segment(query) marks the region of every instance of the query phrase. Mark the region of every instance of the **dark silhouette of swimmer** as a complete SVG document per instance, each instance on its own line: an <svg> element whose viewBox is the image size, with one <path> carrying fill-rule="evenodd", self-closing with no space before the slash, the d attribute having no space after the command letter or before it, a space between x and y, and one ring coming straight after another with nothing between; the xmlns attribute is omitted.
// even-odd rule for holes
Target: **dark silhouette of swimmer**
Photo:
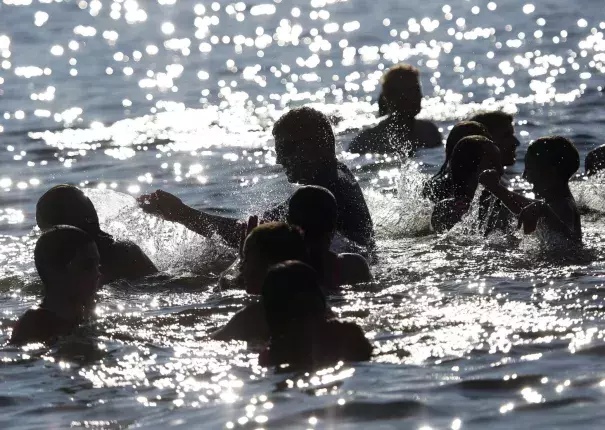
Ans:
<svg viewBox="0 0 605 430"><path fill-rule="evenodd" d="M239 269L240 273L238 283L244 287L249 294L258 296L261 292L266 275L270 267L278 263L289 260L308 260L308 255L302 233L298 227L282 223L274 222L260 225L252 230L245 240L242 251L242 256ZM216 340L225 340L266 341L268 337L268 329L264 316L264 310L261 303L257 301L238 311L226 325L211 336Z"/></svg>
<svg viewBox="0 0 605 430"><path fill-rule="evenodd" d="M495 111L491 112L478 113L469 120L478 122L484 125L487 129L494 143L496 144L500 151L503 166L511 166L515 164L516 160L516 150L520 143L515 135L514 122L513 116L501 111Z"/></svg>
<svg viewBox="0 0 605 430"><path fill-rule="evenodd" d="M605 144L589 152L585 160L585 172L587 176L592 176L596 174L605 169Z"/></svg>
<svg viewBox="0 0 605 430"><path fill-rule="evenodd" d="M337 161L335 153L335 137L329 120L323 113L308 107L294 109L283 115L273 126L277 163L282 165L289 182L307 185L318 185L326 188L332 192L338 203L337 231L348 239L362 246L373 246L373 226L370 214L360 187L351 171L342 163ZM212 215L189 207L176 197L162 190L139 197L139 203L145 211L161 216L165 219L180 223L196 233L210 238L216 233L220 236L232 247L238 247L241 220ZM285 221L289 205L285 202L262 214L261 220L269 221Z"/></svg>
<svg viewBox="0 0 605 430"><path fill-rule="evenodd" d="M442 137L437 127L432 122L416 119L421 110L422 91L418 71L415 67L407 64L399 64L388 70L382 78L382 89L379 99L379 116L389 115L388 117L372 128L362 131L351 143L348 151L354 153L397 154L401 156L409 156L416 150L420 148L436 147L442 145Z"/></svg>
<svg viewBox="0 0 605 430"><path fill-rule="evenodd" d="M491 139L491 136L483 124L473 121L464 121L456 124L449 133L446 143L445 150L445 160L439 171L425 183L422 193L424 198L428 199L435 203L454 196L453 183L452 183L450 163L453 151L456 145L461 139L471 136L482 136Z"/></svg>
<svg viewBox="0 0 605 430"><path fill-rule="evenodd" d="M275 266L268 271L262 290L262 301L270 334L269 345L259 356L259 365L266 366L288 365L292 368L317 368L333 365L340 361L365 361L371 359L372 347L360 327L353 323L343 322L326 317L327 311L326 300L315 271L307 264L295 261L290 261Z"/></svg>
<svg viewBox="0 0 605 430"><path fill-rule="evenodd" d="M149 275L157 272L156 267L143 251L135 244L129 241L119 241L101 230L96 209L88 197L79 189L70 185L58 185L47 191L39 200L36 207L36 220L39 228L43 231L56 225L71 225L81 229L89 234L95 241L99 251L103 268L102 285L120 279L133 279Z"/></svg>
<svg viewBox="0 0 605 430"><path fill-rule="evenodd" d="M72 226L59 225L46 230L37 241L34 252L35 265L43 284L44 298L38 308L29 310L19 319L13 330L10 343L20 345L34 342L51 343L60 336L68 335L84 321L90 314L94 305L94 296L100 284L100 256L94 239L84 231Z"/></svg>
<svg viewBox="0 0 605 430"><path fill-rule="evenodd" d="M304 186L295 191L289 200L288 223L300 227L303 232L309 258L309 262L321 277L321 283L326 290L331 290L341 286L370 281L372 277L367 261L359 254L348 253L338 254L329 250L336 230L338 212L336 200L330 191L322 187L316 186Z"/></svg>
<svg viewBox="0 0 605 430"><path fill-rule="evenodd" d="M462 219L469 209L479 183L479 175L486 170L493 170L497 175L502 175L502 168L499 149L491 140L483 136L471 136L461 139L456 145L452 153L450 163L453 191L454 197L443 200L436 205L433 212L431 222L434 229L439 233L450 229Z"/></svg>
<svg viewBox="0 0 605 430"><path fill-rule="evenodd" d="M498 173L493 171L483 172L480 177L480 182L512 212L519 217L518 227L523 226L525 234L530 234L535 231L539 221L548 231L557 233L576 244L582 243L582 233L580 215L569 187L569 180L579 168L580 162L579 154L572 141L560 136L551 136L538 139L529 145L525 158L525 165L524 178L533 184L533 191L539 200L531 199L509 190L501 184Z"/></svg>

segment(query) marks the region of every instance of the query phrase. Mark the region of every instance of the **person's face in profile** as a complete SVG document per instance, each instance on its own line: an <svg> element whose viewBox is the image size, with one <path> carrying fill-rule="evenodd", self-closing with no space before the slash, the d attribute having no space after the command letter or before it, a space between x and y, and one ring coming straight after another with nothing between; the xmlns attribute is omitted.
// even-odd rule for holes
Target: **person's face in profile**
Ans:
<svg viewBox="0 0 605 430"><path fill-rule="evenodd" d="M72 294L76 300L83 303L87 303L97 291L99 287L101 275L100 264L100 256L97 247L93 242L79 249L74 257L67 266L67 270L68 284L72 290Z"/></svg>
<svg viewBox="0 0 605 430"><path fill-rule="evenodd" d="M275 147L276 153L276 162L282 166L290 183L306 183L313 177L317 169L319 152L310 150L313 149L306 139L293 137L285 139L276 139L276 143Z"/></svg>
<svg viewBox="0 0 605 430"><path fill-rule="evenodd" d="M501 130L498 130L498 133L494 136L497 144L500 150L501 155L502 159L502 164L505 166L511 166L515 164L516 160L516 151L520 143L515 135L515 131L512 123L505 127Z"/></svg>

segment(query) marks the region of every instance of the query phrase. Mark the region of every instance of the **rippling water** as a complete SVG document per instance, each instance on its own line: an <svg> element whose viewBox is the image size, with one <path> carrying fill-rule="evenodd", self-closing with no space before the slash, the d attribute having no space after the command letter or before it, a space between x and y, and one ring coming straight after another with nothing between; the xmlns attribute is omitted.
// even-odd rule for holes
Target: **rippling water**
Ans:
<svg viewBox="0 0 605 430"><path fill-rule="evenodd" d="M583 216L585 251L576 255L544 249L535 238L493 236L485 240L465 224L443 237L429 233L430 205L420 198L419 185L442 161L442 150L426 150L404 166L392 159L340 155L361 180L377 227L379 263L373 269L377 281L331 300L337 314L361 324L376 347L372 363L339 366L310 375L275 374L258 367L256 354L243 343L210 342L206 334L225 322L247 299L242 292L213 293L217 274L234 255L218 242L203 240L180 227L141 214L131 197L160 187L176 193L191 205L235 217L257 212L292 191L275 162L270 126L286 107L312 103L332 116L342 150L361 127L375 123L377 88L383 69L402 60L420 66L425 96L422 117L433 119L445 134L454 122L484 108L502 108L516 114L521 160L530 139L558 132L574 139L583 155L602 141L605 52L603 0L486 1L310 0L231 2L157 1L104 1L2 0L0 7L0 265L0 342L5 343L17 316L40 299L40 286L31 262L35 237L34 205L41 193L52 185L68 181L85 187L98 207L104 228L113 234L135 240L152 256L164 273L138 283L117 283L101 291L98 321L51 349L0 349L0 428L187 428L410 428L419 429L602 428L605 398L605 280L604 183L578 179L572 189L587 214ZM521 162L508 172L513 177L522 172Z"/></svg>

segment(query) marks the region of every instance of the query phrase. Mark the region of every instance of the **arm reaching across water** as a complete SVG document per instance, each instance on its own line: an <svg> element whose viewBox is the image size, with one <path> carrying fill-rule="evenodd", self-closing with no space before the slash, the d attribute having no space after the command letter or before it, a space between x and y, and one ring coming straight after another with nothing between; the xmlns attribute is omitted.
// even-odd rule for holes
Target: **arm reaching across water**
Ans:
<svg viewBox="0 0 605 430"><path fill-rule="evenodd" d="M145 212L159 216L166 220L179 223L183 225L187 228L205 237L210 238L215 233L221 236L230 247L237 247L240 242L240 228L241 222L237 219L213 215L192 208L183 203L179 198L167 192L158 190L152 194L140 196L137 200L140 206Z"/></svg>
<svg viewBox="0 0 605 430"><path fill-rule="evenodd" d="M494 170L487 170L479 175L479 182L490 192L496 197L512 212L516 215L520 215L524 208L536 201L509 190L500 183L500 174Z"/></svg>

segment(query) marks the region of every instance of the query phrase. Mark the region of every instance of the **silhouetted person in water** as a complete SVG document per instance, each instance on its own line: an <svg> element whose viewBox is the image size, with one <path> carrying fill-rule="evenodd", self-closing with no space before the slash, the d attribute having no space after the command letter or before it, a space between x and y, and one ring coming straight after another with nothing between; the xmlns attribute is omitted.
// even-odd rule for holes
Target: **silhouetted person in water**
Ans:
<svg viewBox="0 0 605 430"><path fill-rule="evenodd" d="M487 129L493 141L500 150L501 157L503 166L511 166L515 164L516 160L516 150L520 143L515 135L514 124L514 119L512 115L499 111L486 112L475 115L469 120L483 124Z"/></svg>
<svg viewBox="0 0 605 430"><path fill-rule="evenodd" d="M502 170L499 149L491 140L483 136L470 136L462 139L457 143L453 151L450 162L453 188L454 193L453 197L443 200L436 205L433 212L431 222L434 229L439 233L450 229L462 219L469 209L479 183L479 175L486 170L492 170L501 176Z"/></svg>
<svg viewBox="0 0 605 430"><path fill-rule="evenodd" d="M596 174L605 169L605 144L589 152L585 160L585 172L587 176L592 176Z"/></svg>
<svg viewBox="0 0 605 430"><path fill-rule="evenodd" d="M293 368L317 368L333 365L340 361L365 361L371 359L372 347L360 327L355 324L326 318L327 308L324 294L319 284L316 272L309 266L301 262L290 261L270 268L262 289L262 301L270 336L268 347L260 354L259 365L266 366L288 365Z"/></svg>
<svg viewBox="0 0 605 430"><path fill-rule="evenodd" d="M70 185L58 185L47 191L39 200L36 207L36 220L39 228L43 231L56 225L69 225L77 227L88 233L95 241L99 251L103 268L102 285L120 279L133 279L156 273L157 269L144 252L134 243L127 241L119 241L101 230L96 209L88 197L79 189Z"/></svg>
<svg viewBox="0 0 605 430"><path fill-rule="evenodd" d="M291 110L280 118L273 127L277 163L282 165L289 182L307 185L319 185L331 191L338 203L337 231L348 239L362 246L373 246L373 227L371 217L361 190L354 176L344 164L337 161L335 153L335 137L329 120L323 113L308 107L304 107ZM149 195L140 196L139 202L145 211L159 215L168 220L180 223L193 231L206 237L212 237L216 232L232 247L237 247L239 242L240 220L212 215L189 207L176 197L166 192L159 190ZM264 214L261 218L266 221L282 221L286 219L288 207L287 201Z"/></svg>
<svg viewBox="0 0 605 430"><path fill-rule="evenodd" d="M302 233L298 227L282 223L275 222L261 225L253 229L244 242L240 267L239 285L245 289L247 293L257 296L261 294L262 286L269 268L275 264L289 260L307 260L308 256ZM224 340L266 341L268 337L268 328L264 316L264 309L260 302L255 302L238 311L226 325L211 336L215 339Z"/></svg>
<svg viewBox="0 0 605 430"><path fill-rule="evenodd" d="M551 136L538 139L529 145L525 158L525 165L524 178L533 184L533 191L539 200L530 199L518 193L510 191L501 184L499 174L493 171L485 171L480 177L481 183L492 193L513 213L519 217L518 227L523 226L525 234L532 234L540 221L547 231L554 232L576 244L582 244L582 233L580 215L570 190L568 182L580 166L579 153L571 141L561 136Z"/></svg>
<svg viewBox="0 0 605 430"><path fill-rule="evenodd" d="M303 232L310 263L320 276L322 286L327 290L332 290L344 285L348 285L370 281L372 277L367 261L361 255L349 253L339 254L329 250L336 230L338 212L336 199L327 189L317 186L304 186L295 191L289 200L288 223L300 227Z"/></svg>
<svg viewBox="0 0 605 430"><path fill-rule="evenodd" d="M456 145L461 139L471 136L482 136L491 139L491 136L484 125L474 121L464 121L456 124L449 133L446 143L445 152L445 160L439 171L425 183L422 193L424 197L435 203L454 196L453 182L451 176L451 168L450 163L453 151Z"/></svg>
<svg viewBox="0 0 605 430"><path fill-rule="evenodd" d="M382 78L382 89L379 99L379 116L389 116L374 127L363 131L353 139L348 152L359 153L397 154L401 156L410 156L417 148L436 147L442 145L442 137L437 127L429 121L416 119L421 110L422 91L418 71L415 67L407 64L399 64L388 70Z"/></svg>
<svg viewBox="0 0 605 430"><path fill-rule="evenodd" d="M34 252L35 266L42 281L44 290L44 298L38 308L29 310L19 319L13 330L10 343L20 345L33 342L52 343L60 336L68 335L84 321L90 314L94 305L94 296L100 284L100 256L95 242L91 236L76 227L62 225L53 227L43 233L38 240Z"/></svg>

